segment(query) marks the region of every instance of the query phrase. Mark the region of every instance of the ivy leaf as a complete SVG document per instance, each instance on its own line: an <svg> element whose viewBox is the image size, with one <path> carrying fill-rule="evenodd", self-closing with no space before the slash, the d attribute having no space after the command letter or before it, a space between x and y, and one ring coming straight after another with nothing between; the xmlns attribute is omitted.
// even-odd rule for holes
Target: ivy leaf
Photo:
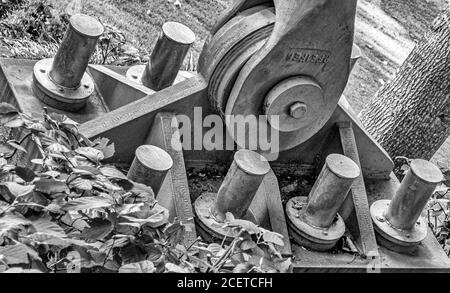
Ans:
<svg viewBox="0 0 450 293"><path fill-rule="evenodd" d="M109 139L105 138L99 138L95 140L94 139L93 145L95 149L100 150L103 154L105 159L111 158L114 155L115 151L115 147L114 143L110 144L109 143Z"/></svg>
<svg viewBox="0 0 450 293"><path fill-rule="evenodd" d="M291 272L292 264L292 260L293 259L289 258L285 260L280 262L277 262L276 261L275 266L280 273L287 273Z"/></svg>
<svg viewBox="0 0 450 293"><path fill-rule="evenodd" d="M0 183L0 186L5 186L7 190L8 194L4 193L6 192L2 192L2 196L8 195L10 196L12 200L13 200L18 197L24 196L34 191L35 185L22 185L15 182L3 182L5 183ZM2 188L0 188L0 191L2 191Z"/></svg>
<svg viewBox="0 0 450 293"><path fill-rule="evenodd" d="M190 273L189 270L187 270L183 268L180 266L176 265L172 263L167 263L165 264L166 272L169 273Z"/></svg>
<svg viewBox="0 0 450 293"><path fill-rule="evenodd" d="M3 126L9 128L19 128L25 125L25 124L23 120L19 118L20 119L14 119L4 124Z"/></svg>
<svg viewBox="0 0 450 293"><path fill-rule="evenodd" d="M130 222L135 223L142 225L148 225L153 228L160 227L168 222L169 215L169 211L165 208L157 204L150 210L146 209L149 205L143 205L144 208L140 211L127 216L123 214L120 218L124 219Z"/></svg>
<svg viewBox="0 0 450 293"><path fill-rule="evenodd" d="M89 191L92 190L93 186L91 180L80 178L82 177L78 177L70 182L69 185L70 188L75 188L79 190Z"/></svg>
<svg viewBox="0 0 450 293"><path fill-rule="evenodd" d="M67 153L71 152L70 151L67 147L59 143L53 143L46 147L46 149L47 151L58 154Z"/></svg>
<svg viewBox="0 0 450 293"><path fill-rule="evenodd" d="M93 209L110 207L114 204L111 200L101 197L84 197L76 199L75 199L68 202L63 206L62 207L63 210L70 211L78 211L88 209Z"/></svg>
<svg viewBox="0 0 450 293"><path fill-rule="evenodd" d="M1 157L0 158L0 169L1 169L6 165L8 164L7 160Z"/></svg>
<svg viewBox="0 0 450 293"><path fill-rule="evenodd" d="M236 219L229 222L228 221L228 226L235 227L239 227L246 231L250 234L257 234L261 232L260 228L258 226L251 222L246 220Z"/></svg>
<svg viewBox="0 0 450 293"><path fill-rule="evenodd" d="M223 247L219 244L215 243L210 243L206 249L214 256L218 256L220 252L222 252L224 251Z"/></svg>
<svg viewBox="0 0 450 293"><path fill-rule="evenodd" d="M19 112L15 107L10 104L2 102L1 104L0 102L0 115L16 114L20 113Z"/></svg>
<svg viewBox="0 0 450 293"><path fill-rule="evenodd" d="M115 153L115 147L114 143L113 143L100 150L102 151L104 155L104 159L107 159L113 157Z"/></svg>
<svg viewBox="0 0 450 293"><path fill-rule="evenodd" d="M73 169L73 173L80 174L90 175L92 176L97 175L101 175L102 174L100 170L92 166L78 166L78 167Z"/></svg>
<svg viewBox="0 0 450 293"><path fill-rule="evenodd" d="M113 229L113 226L111 222L107 219L96 218L89 222L88 223L90 227L84 229L81 235L84 239L85 238L93 240L101 240L103 239L111 233Z"/></svg>
<svg viewBox="0 0 450 293"><path fill-rule="evenodd" d="M0 142L0 153L6 155L6 156L10 156L14 153L15 149L15 148L8 144L3 142Z"/></svg>
<svg viewBox="0 0 450 293"><path fill-rule="evenodd" d="M283 238L284 238L283 236L277 233L266 230L265 230L263 234L263 239L265 242L272 243L279 246L284 246Z"/></svg>
<svg viewBox="0 0 450 293"><path fill-rule="evenodd" d="M21 230L31 225L31 222L22 216L9 214L7 214L0 217L0 237L1 237L18 233Z"/></svg>
<svg viewBox="0 0 450 293"><path fill-rule="evenodd" d="M15 169L15 173L26 182L31 182L36 176L35 172L29 168L17 166Z"/></svg>
<svg viewBox="0 0 450 293"><path fill-rule="evenodd" d="M143 203L139 203L137 204L126 204L122 205L119 209L119 215L127 215L136 213L141 211L143 208L145 204Z"/></svg>
<svg viewBox="0 0 450 293"><path fill-rule="evenodd" d="M46 216L44 217L40 217L35 219L31 222L36 231L36 232L43 233L51 235L62 238L67 238L67 236L64 231L58 224L51 220L51 217Z"/></svg>
<svg viewBox="0 0 450 293"><path fill-rule="evenodd" d="M127 264L120 267L119 269L119 273L153 273L157 270L156 269L154 265L151 261L145 260L140 262Z"/></svg>
<svg viewBox="0 0 450 293"><path fill-rule="evenodd" d="M28 126L28 129L32 131L34 133L43 133L47 132L47 130L41 123L37 122L38 123L32 123L32 124Z"/></svg>
<svg viewBox="0 0 450 293"><path fill-rule="evenodd" d="M240 263L233 269L233 273L241 273L239 274L248 273L254 266L252 264L246 263Z"/></svg>
<svg viewBox="0 0 450 293"><path fill-rule="evenodd" d="M127 176L126 176L120 171L117 168L108 166L106 167L104 167L100 168L100 170L101 174L109 178L114 178L128 180Z"/></svg>
<svg viewBox="0 0 450 293"><path fill-rule="evenodd" d="M76 150L76 153L86 158L95 163L99 163L100 161L104 159L104 155L101 151L91 147L81 147Z"/></svg>
<svg viewBox="0 0 450 293"><path fill-rule="evenodd" d="M17 244L5 246L0 247L0 255L4 255L3 256L5 260L8 265L29 264L29 256L33 259L40 259L40 258L37 253L37 252L23 244L19 243L17 243Z"/></svg>
<svg viewBox="0 0 450 293"><path fill-rule="evenodd" d="M245 251L250 250L256 247L257 245L253 240L249 240L247 239L243 241L242 241L240 245L241 250Z"/></svg>
<svg viewBox="0 0 450 293"><path fill-rule="evenodd" d="M66 239L64 239L54 235L39 232L28 235L27 238L40 244L44 244L52 246L55 246L61 249L69 247L72 243Z"/></svg>
<svg viewBox="0 0 450 293"><path fill-rule="evenodd" d="M20 145L17 141L13 140L9 140L8 142L7 140L7 144L16 149L25 153L27 153L27 150Z"/></svg>
<svg viewBox="0 0 450 293"><path fill-rule="evenodd" d="M66 183L65 182L53 179L40 178L39 180L35 182L35 190L43 193L48 194L63 193L69 191L69 189Z"/></svg>
<svg viewBox="0 0 450 293"><path fill-rule="evenodd" d="M100 253L101 252L107 253L110 249L118 247L118 248L123 247L131 243L131 242L136 237L129 235L114 235L112 238L103 243L99 249Z"/></svg>
<svg viewBox="0 0 450 293"><path fill-rule="evenodd" d="M13 274L22 273L43 273L42 271L35 269L24 269L20 267L14 267L2 272L5 273L15 273Z"/></svg>

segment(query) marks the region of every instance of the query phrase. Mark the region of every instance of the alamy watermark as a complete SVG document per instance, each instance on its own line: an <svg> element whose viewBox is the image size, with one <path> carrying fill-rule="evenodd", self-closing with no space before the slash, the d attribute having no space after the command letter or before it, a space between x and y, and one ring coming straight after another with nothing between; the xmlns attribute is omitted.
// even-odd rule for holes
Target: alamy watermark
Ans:
<svg viewBox="0 0 450 293"><path fill-rule="evenodd" d="M181 114L176 116L172 121L171 127L179 130L174 133L171 141L172 147L176 150L221 151L225 150L232 151L242 148L262 153L269 160L277 160L279 152L279 132L270 126L265 115L250 115L246 116L240 115L227 115L224 120L220 115L213 114L203 117L203 112L201 107L194 107L194 118ZM271 123L279 123L279 117L275 116L271 116Z"/></svg>

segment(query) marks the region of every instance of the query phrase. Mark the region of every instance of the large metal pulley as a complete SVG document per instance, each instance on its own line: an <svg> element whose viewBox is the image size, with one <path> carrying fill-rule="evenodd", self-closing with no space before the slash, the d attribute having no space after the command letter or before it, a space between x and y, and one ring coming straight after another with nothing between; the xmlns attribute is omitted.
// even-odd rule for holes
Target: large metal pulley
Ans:
<svg viewBox="0 0 450 293"><path fill-rule="evenodd" d="M350 59L352 50L354 19L356 1L252 1L238 1L216 28L213 35L206 45L200 58L199 68L203 75L210 78L208 93L213 106L226 120L228 131L240 147L249 147L249 133L255 129L245 128L246 135L238 138L236 129L232 122L232 117L241 116L245 118L251 116L264 119L257 119L258 129L265 127L272 130L267 133L279 135L280 151L291 149L309 139L323 127L334 111L347 82L350 70Z"/></svg>

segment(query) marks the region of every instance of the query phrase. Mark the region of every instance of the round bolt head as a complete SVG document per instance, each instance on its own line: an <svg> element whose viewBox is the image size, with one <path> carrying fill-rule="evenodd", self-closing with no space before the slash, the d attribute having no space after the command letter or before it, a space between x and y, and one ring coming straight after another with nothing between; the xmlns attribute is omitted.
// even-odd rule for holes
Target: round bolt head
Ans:
<svg viewBox="0 0 450 293"><path fill-rule="evenodd" d="M385 222L385 218L380 216L376 218L378 219L377 220L381 222Z"/></svg>
<svg viewBox="0 0 450 293"><path fill-rule="evenodd" d="M300 102L296 102L290 106L290 116L294 117L292 118L300 119L306 116L307 112L307 105L304 103Z"/></svg>

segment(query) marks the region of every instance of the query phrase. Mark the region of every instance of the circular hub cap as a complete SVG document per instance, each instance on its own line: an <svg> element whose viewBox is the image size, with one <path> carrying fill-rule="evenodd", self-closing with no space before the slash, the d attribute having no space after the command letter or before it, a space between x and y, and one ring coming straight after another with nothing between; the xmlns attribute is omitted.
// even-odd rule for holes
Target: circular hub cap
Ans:
<svg viewBox="0 0 450 293"><path fill-rule="evenodd" d="M316 119L324 105L324 99L322 89L313 79L306 77L294 77L281 82L270 91L265 100L264 111L271 126L278 131L287 132L298 130L309 124Z"/></svg>

